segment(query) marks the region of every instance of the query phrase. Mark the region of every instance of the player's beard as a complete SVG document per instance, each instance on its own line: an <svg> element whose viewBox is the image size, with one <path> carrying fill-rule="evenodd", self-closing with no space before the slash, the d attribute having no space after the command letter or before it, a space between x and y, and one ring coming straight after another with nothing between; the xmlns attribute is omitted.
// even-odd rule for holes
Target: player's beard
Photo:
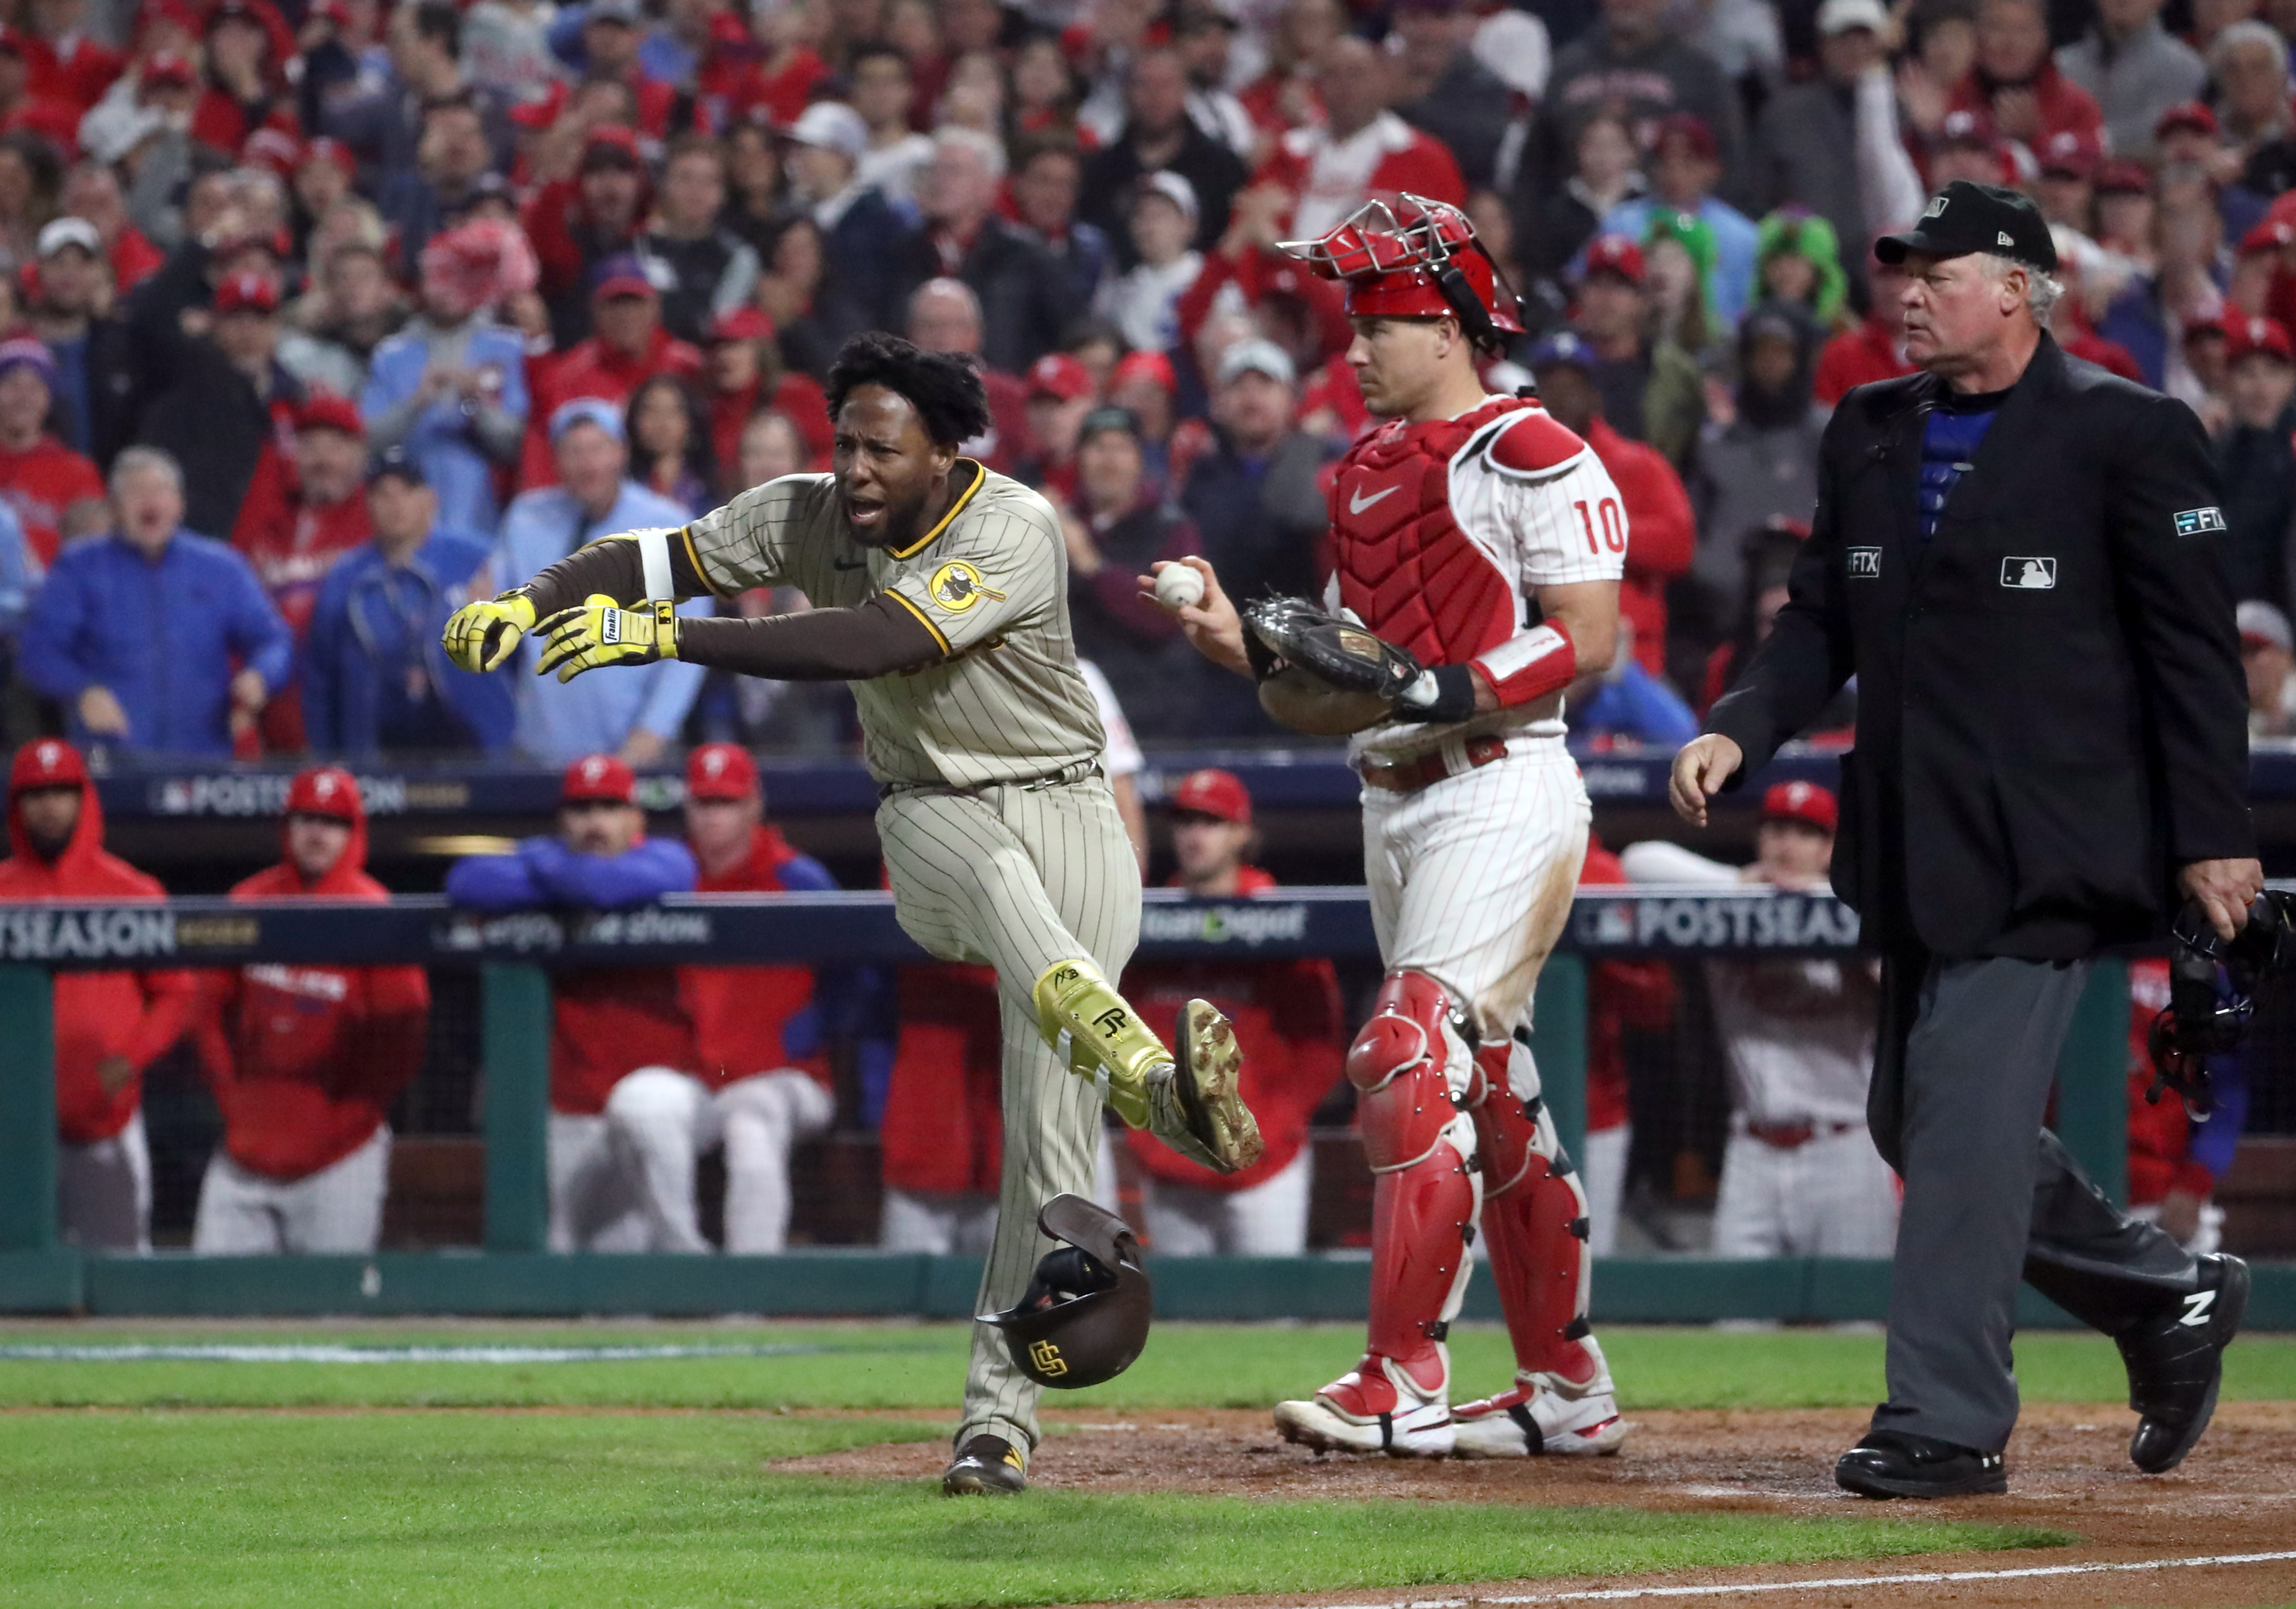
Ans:
<svg viewBox="0 0 2296 1609"><path fill-rule="evenodd" d="M898 551L911 545L923 534L925 511L933 494L930 486L909 497L897 502L888 497L884 502L885 516L873 525L865 527L855 524L847 511L846 525L849 540L860 547ZM840 512L848 510L843 491L840 491Z"/></svg>

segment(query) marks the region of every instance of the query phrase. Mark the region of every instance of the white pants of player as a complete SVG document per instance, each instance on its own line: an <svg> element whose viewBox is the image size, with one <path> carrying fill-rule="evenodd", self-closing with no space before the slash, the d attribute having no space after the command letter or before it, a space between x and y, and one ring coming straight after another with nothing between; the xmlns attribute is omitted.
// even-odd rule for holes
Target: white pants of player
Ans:
<svg viewBox="0 0 2296 1609"><path fill-rule="evenodd" d="M1790 1148L1775 1147L1745 1133L1733 1133L1726 1148L1714 1225L1713 1254L1721 1257L1817 1256L1888 1257L1893 1253L1898 1210L1896 1178L1878 1154L1865 1126L1861 1123Z"/></svg>
<svg viewBox="0 0 2296 1609"><path fill-rule="evenodd" d="M1155 1257L1243 1256L1299 1256L1306 1250L1312 1180L1312 1152L1305 1147L1292 1163L1258 1185L1231 1192L1193 1188L1152 1177L1143 1180L1144 1223Z"/></svg>
<svg viewBox="0 0 2296 1609"><path fill-rule="evenodd" d="M1376 934L1386 970L1416 970L1432 976L1474 1017L1484 1042L1496 1042L1529 1023L1538 973L1568 916L1587 843L1592 811L1577 768L1560 739L1517 738L1508 756L1406 795L1363 789L1366 878Z"/></svg>
<svg viewBox="0 0 2296 1609"><path fill-rule="evenodd" d="M204 1255L246 1255L282 1254L372 1254L378 1245L388 1183L391 1134L386 1123L358 1148L330 1165L296 1180L278 1180L245 1169L219 1148L210 1156L202 1181L193 1229L193 1251Z"/></svg>
<svg viewBox="0 0 2296 1609"><path fill-rule="evenodd" d="M58 1148L58 1207L60 1232L64 1244L84 1249L148 1254L151 1249L152 1170L144 1122L139 1108L119 1135L85 1146L61 1144Z"/></svg>
<svg viewBox="0 0 2296 1609"><path fill-rule="evenodd" d="M737 1080L714 1093L700 1079L659 1066L634 1070L613 1085L603 1114L591 1118L554 1113L550 1117L551 1242L554 1250L707 1252L712 1248L699 1229L694 1184L697 1157L722 1143L726 1150L725 1239L728 1253L755 1254L783 1250L791 1209L787 1160L796 1140L824 1131L834 1115L833 1099L815 1080L789 1068Z"/></svg>
<svg viewBox="0 0 2296 1609"><path fill-rule="evenodd" d="M913 1191L889 1185L884 1188L881 1214L879 1249L889 1252L987 1258L993 1247L997 1221L997 1200L983 1193ZM1119 1212L1114 1148L1111 1133L1103 1124L1092 1199L1110 1212Z"/></svg>
<svg viewBox="0 0 2296 1609"><path fill-rule="evenodd" d="M1632 1134L1631 1124L1620 1124L1610 1129L1587 1132L1580 1164L1581 1183L1588 1203L1589 1229L1588 1249L1592 1255L1601 1257L1614 1254Z"/></svg>

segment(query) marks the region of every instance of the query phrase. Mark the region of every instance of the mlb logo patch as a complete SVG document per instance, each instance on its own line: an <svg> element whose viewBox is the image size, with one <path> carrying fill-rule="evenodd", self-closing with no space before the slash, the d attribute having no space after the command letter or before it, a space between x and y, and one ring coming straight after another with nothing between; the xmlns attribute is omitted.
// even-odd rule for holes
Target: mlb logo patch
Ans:
<svg viewBox="0 0 2296 1609"><path fill-rule="evenodd" d="M2177 512L2174 517L2175 532L2181 537L2210 532L2224 532L2227 528L2219 507L2208 507Z"/></svg>
<svg viewBox="0 0 2296 1609"><path fill-rule="evenodd" d="M1851 547L1845 550L1847 576L1851 578L1878 578L1880 574L1882 549L1877 546Z"/></svg>
<svg viewBox="0 0 2296 1609"><path fill-rule="evenodd" d="M2010 557L2003 559L2000 584L2005 588L2020 590L2054 590L2057 577L2057 560L2051 557Z"/></svg>

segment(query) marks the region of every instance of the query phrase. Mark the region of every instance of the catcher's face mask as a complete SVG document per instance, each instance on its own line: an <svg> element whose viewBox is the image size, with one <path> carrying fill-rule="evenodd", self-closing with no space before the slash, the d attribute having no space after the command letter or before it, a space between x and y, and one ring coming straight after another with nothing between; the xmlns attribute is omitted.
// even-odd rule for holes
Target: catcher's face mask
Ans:
<svg viewBox="0 0 2296 1609"><path fill-rule="evenodd" d="M1064 1245L1041 1259L1028 1290L1015 1307L982 1318L1003 1330L1016 1364L1028 1376L1050 1388L1075 1388L1101 1384L1127 1369L1144 1350L1153 1311L1151 1286L1136 1237L1123 1221L1076 1195L1062 1194L1046 1202L1037 1221L1045 1234Z"/></svg>
<svg viewBox="0 0 2296 1609"><path fill-rule="evenodd" d="M2260 984L2296 965L2296 894L2268 889L2251 907L2248 923L2227 943L2215 933L2196 902L2188 902L2172 923L2171 996L2169 1007L2157 1015L2148 1031L2148 1049L2156 1077L2147 1099L2156 1102L2164 1090L2177 1094L2195 1119L2206 1116L2213 1106L2207 1058L2236 1050L2246 1038L2254 1009L2253 997Z"/></svg>
<svg viewBox="0 0 2296 1609"><path fill-rule="evenodd" d="M1316 241L1280 242L1278 249L1305 262L1318 276L1345 282L1350 316L1455 317L1469 339L1480 346L1496 346L1502 335L1523 332L1514 297L1501 295L1490 261L1477 241L1473 226L1459 208L1404 192L1392 208L1383 201L1368 202L1332 232Z"/></svg>

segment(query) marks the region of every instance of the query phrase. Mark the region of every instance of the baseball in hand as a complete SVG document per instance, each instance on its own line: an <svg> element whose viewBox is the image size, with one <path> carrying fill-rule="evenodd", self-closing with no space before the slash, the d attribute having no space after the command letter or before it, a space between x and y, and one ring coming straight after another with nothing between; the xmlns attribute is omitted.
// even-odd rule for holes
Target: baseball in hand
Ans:
<svg viewBox="0 0 2296 1609"><path fill-rule="evenodd" d="M1154 594L1158 602L1168 608L1184 608L1200 604L1204 596L1205 585L1201 574L1186 564L1171 563L1158 573L1154 587Z"/></svg>

